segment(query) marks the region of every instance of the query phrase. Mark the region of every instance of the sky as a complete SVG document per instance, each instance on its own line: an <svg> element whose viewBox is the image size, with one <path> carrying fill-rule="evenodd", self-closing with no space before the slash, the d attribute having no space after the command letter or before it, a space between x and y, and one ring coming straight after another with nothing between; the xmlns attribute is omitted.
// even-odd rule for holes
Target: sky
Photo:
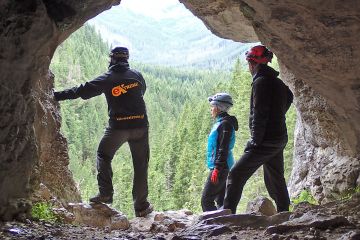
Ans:
<svg viewBox="0 0 360 240"><path fill-rule="evenodd" d="M122 0L120 6L128 9L136 13L150 17L160 20L166 18L179 17L193 15L190 11L186 9L184 5L177 0ZM180 9L179 5L183 6Z"/></svg>

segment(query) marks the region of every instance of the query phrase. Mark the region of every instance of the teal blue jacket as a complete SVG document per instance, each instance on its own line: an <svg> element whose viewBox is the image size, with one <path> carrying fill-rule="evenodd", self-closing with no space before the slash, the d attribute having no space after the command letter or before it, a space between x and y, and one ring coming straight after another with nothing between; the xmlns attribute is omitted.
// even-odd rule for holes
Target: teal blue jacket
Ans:
<svg viewBox="0 0 360 240"><path fill-rule="evenodd" d="M218 115L209 135L208 139L207 156L207 165L210 170L217 168L218 170L227 169L231 169L234 163L234 158L232 153L235 143L235 133L238 129L238 123L236 118L226 113L222 113Z"/></svg>

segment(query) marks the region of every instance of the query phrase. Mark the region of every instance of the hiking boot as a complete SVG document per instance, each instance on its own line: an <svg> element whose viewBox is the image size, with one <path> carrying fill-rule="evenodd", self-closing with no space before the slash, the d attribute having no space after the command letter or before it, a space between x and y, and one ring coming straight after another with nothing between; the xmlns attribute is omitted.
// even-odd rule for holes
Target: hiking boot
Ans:
<svg viewBox="0 0 360 240"><path fill-rule="evenodd" d="M112 195L105 196L100 194L100 193L95 196L89 199L90 202L95 203L100 203L111 204L113 202L113 198Z"/></svg>
<svg viewBox="0 0 360 240"><path fill-rule="evenodd" d="M144 217L151 213L152 211L153 213L153 206L150 204L147 208L141 211L135 211L135 216L138 217Z"/></svg>

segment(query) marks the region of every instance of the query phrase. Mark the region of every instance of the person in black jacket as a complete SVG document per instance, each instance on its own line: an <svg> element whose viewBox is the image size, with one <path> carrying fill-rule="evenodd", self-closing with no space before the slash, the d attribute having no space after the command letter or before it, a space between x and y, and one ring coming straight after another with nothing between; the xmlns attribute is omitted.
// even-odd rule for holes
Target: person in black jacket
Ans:
<svg viewBox="0 0 360 240"><path fill-rule="evenodd" d="M205 184L202 196L201 203L203 211L212 211L222 207L225 193L226 181L229 170L234 165L234 160L232 152L235 142L235 133L238 129L238 123L236 117L230 116L227 112L233 104L231 96L226 93L218 93L213 96L208 98L211 108L211 114L215 121L208 138L207 157L207 165L210 171L209 175ZM215 200L217 205L215 207Z"/></svg>
<svg viewBox="0 0 360 240"><path fill-rule="evenodd" d="M77 98L88 99L101 94L105 95L108 105L109 125L106 129L103 137L100 142L97 152L97 176L99 192L96 196L90 198L90 202L99 203L112 203L113 199L112 169L111 162L117 150L126 142L128 142L132 156L134 170L133 191L132 191L134 203L135 215L141 217L146 215L153 211L153 208L147 200L148 192L148 168L149 154L148 121L145 103L143 97L146 90L146 84L142 75L137 71L129 68L128 60L129 58L129 52L127 48L123 47L115 47L110 54L110 63L108 72L90 81L73 88L58 92L54 92L54 98L58 101Z"/></svg>
<svg viewBox="0 0 360 240"><path fill-rule="evenodd" d="M271 61L273 54L264 46L260 45L252 48L246 53L249 69L253 77L252 89L250 103L250 110L249 125L251 133L251 137L246 146L243 155L230 171L227 182L224 204L224 209L231 209L232 213L236 213L236 209L241 197L243 188L246 182L257 169L262 165L264 169L264 178L265 184L270 196L274 199L278 212L288 211L290 202L287 188L284 176L284 163L283 152L288 140L285 115L291 104L293 99L293 95L289 89L278 77L279 73L266 64Z"/></svg>

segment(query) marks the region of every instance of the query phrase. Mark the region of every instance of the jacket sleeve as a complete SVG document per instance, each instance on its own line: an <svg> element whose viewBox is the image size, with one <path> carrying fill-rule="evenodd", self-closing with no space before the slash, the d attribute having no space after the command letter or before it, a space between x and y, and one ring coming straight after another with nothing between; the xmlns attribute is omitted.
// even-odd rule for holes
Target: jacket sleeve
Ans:
<svg viewBox="0 0 360 240"><path fill-rule="evenodd" d="M229 150L229 146L231 138L233 128L231 124L226 121L223 121L220 125L217 130L218 132L217 147L215 159L215 168L216 168L221 171L222 170L228 168L227 165L227 161Z"/></svg>
<svg viewBox="0 0 360 240"><path fill-rule="evenodd" d="M80 86L57 92L54 92L54 96L57 101L67 100L68 99L75 99L80 97L83 99L88 99L101 94L104 92L106 81L109 75L110 74L106 73L98 77L93 80L80 85Z"/></svg>
<svg viewBox="0 0 360 240"><path fill-rule="evenodd" d="M288 110L290 108L291 104L293 101L293 94L289 88L287 86L287 101L286 110Z"/></svg>
<svg viewBox="0 0 360 240"><path fill-rule="evenodd" d="M138 72L142 86L142 94L144 95L146 91L147 88L145 80L140 72Z"/></svg>
<svg viewBox="0 0 360 240"><path fill-rule="evenodd" d="M268 85L265 78L259 78L254 81L253 86L253 115L251 127L251 136L253 144L258 145L262 143L264 137L269 116L271 100L271 90Z"/></svg>

